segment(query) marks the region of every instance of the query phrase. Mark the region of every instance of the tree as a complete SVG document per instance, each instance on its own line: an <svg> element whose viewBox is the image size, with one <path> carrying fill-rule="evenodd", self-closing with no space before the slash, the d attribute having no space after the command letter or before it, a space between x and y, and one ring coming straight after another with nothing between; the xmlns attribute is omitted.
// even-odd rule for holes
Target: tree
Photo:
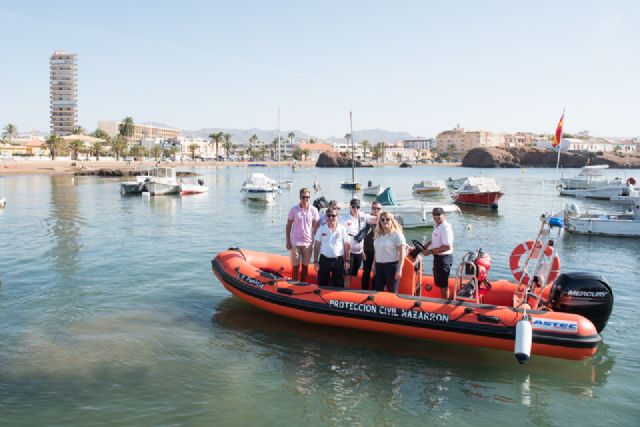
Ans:
<svg viewBox="0 0 640 427"><path fill-rule="evenodd" d="M216 161L219 155L219 144L223 142L224 136L225 135L221 132L216 132L218 133L213 133L209 135L209 138L214 145L215 149Z"/></svg>
<svg viewBox="0 0 640 427"><path fill-rule="evenodd" d="M194 162L196 159L195 153L199 148L198 144L193 143L189 145L188 148L191 153L191 157Z"/></svg>
<svg viewBox="0 0 640 427"><path fill-rule="evenodd" d="M127 146L125 138L121 135L117 135L116 137L111 144L112 150L116 157L116 161L119 161L121 156L125 151Z"/></svg>
<svg viewBox="0 0 640 427"><path fill-rule="evenodd" d="M288 137L290 144L292 144L293 146L295 135L296 134L292 131L288 133Z"/></svg>
<svg viewBox="0 0 640 427"><path fill-rule="evenodd" d="M379 159L377 160L383 159L384 161L385 153L385 143L381 141L377 143L375 147L377 150L378 154L377 158Z"/></svg>
<svg viewBox="0 0 640 427"><path fill-rule="evenodd" d="M73 140L70 144L70 148L73 154L73 159L78 161L79 157L79 153L83 151L85 147L83 142L79 140Z"/></svg>
<svg viewBox="0 0 640 427"><path fill-rule="evenodd" d="M109 142L111 138L110 137L104 130L98 128L90 135L96 138L103 139L107 142Z"/></svg>
<svg viewBox="0 0 640 427"><path fill-rule="evenodd" d="M145 155L145 150L143 146L138 144L137 144L130 147L129 152L130 156L134 157L134 158L139 160L143 158Z"/></svg>
<svg viewBox="0 0 640 427"><path fill-rule="evenodd" d="M402 162L402 153L398 152L396 153L395 154L396 159L399 163Z"/></svg>
<svg viewBox="0 0 640 427"><path fill-rule="evenodd" d="M273 160L277 160L278 158L278 153L280 142L278 137L277 137L275 138L274 138L271 144L272 150L272 158Z"/></svg>
<svg viewBox="0 0 640 427"><path fill-rule="evenodd" d="M176 155L179 151L178 147L174 145L172 145L169 149L169 155L170 155L172 160L174 160L176 159Z"/></svg>
<svg viewBox="0 0 640 427"><path fill-rule="evenodd" d="M229 158L234 146L232 142L232 135L228 133L226 133L222 136L224 137L223 149L225 149L226 153L226 158L228 162Z"/></svg>
<svg viewBox="0 0 640 427"><path fill-rule="evenodd" d="M151 148L151 154L153 158L157 161L159 160L163 152L163 150L161 146L156 144Z"/></svg>
<svg viewBox="0 0 640 427"><path fill-rule="evenodd" d="M75 135L82 135L86 134L86 129L81 126L78 125L74 127L71 133Z"/></svg>
<svg viewBox="0 0 640 427"><path fill-rule="evenodd" d="M96 142L92 144L91 149L95 155L96 161L99 161L102 148L103 148L102 144L100 142Z"/></svg>
<svg viewBox="0 0 640 427"><path fill-rule="evenodd" d="M310 138L309 141L310 144L315 144L317 142L316 139L312 138Z"/></svg>
<svg viewBox="0 0 640 427"><path fill-rule="evenodd" d="M126 138L127 140L131 139L134 134L135 130L135 124L132 118L133 117L127 116L129 117L125 117L119 125L119 134Z"/></svg>
<svg viewBox="0 0 640 427"><path fill-rule="evenodd" d="M259 139L257 135L253 134L249 139L249 153L252 153L252 146L257 143ZM252 154L251 154L249 155L254 155Z"/></svg>
<svg viewBox="0 0 640 427"><path fill-rule="evenodd" d="M300 146L296 146L292 155L294 159L301 161L308 157L311 154L309 149L302 149Z"/></svg>
<svg viewBox="0 0 640 427"><path fill-rule="evenodd" d="M63 140L57 135L58 134L52 133L47 139L44 145L45 147L49 149L52 160L55 160L57 153L61 148Z"/></svg>
<svg viewBox="0 0 640 427"><path fill-rule="evenodd" d="M363 158L366 162L367 156L367 151L369 150L370 144L368 140L364 140L363 142L362 140L363 152Z"/></svg>
<svg viewBox="0 0 640 427"><path fill-rule="evenodd" d="M17 126L12 123L8 123L10 124L5 125L3 129L3 133L2 136L3 140L8 141L9 144L13 144L13 139L17 136L18 130Z"/></svg>

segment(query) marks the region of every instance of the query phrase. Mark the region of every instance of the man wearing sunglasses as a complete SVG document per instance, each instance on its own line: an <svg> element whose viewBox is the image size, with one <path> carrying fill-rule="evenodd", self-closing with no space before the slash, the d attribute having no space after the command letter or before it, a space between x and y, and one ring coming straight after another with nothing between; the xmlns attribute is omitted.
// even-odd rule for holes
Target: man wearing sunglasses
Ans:
<svg viewBox="0 0 640 427"><path fill-rule="evenodd" d="M344 287L344 274L349 266L349 237L346 230L337 220L337 210L329 207L326 212L327 223L319 227L315 235L314 242L314 264L317 274L319 286Z"/></svg>
<svg viewBox="0 0 640 427"><path fill-rule="evenodd" d="M305 282L307 278L308 267L311 257L313 242L313 237L318 227L320 217L317 209L309 203L310 195L310 191L307 187L300 190L300 203L292 207L289 212L286 228L286 248L290 250L290 254L292 269L292 279Z"/></svg>
<svg viewBox="0 0 640 427"><path fill-rule="evenodd" d="M374 243L374 237L375 225L371 225L367 230L363 242L363 268L362 279L361 281L363 290L373 290L371 275L375 252ZM372 202L371 209L371 216L377 218L381 212L382 206L380 202L376 200L377 201Z"/></svg>
<svg viewBox="0 0 640 427"><path fill-rule="evenodd" d="M345 271L345 275L344 279L346 288L350 287L352 277L356 277L362 263L364 254L363 251L363 241L365 234L365 230L368 223L373 224L377 223L377 217L364 213L360 211L361 204L359 198L353 198L350 202L350 210L340 217L339 222L345 227L350 238L350 265L349 269Z"/></svg>
<svg viewBox="0 0 640 427"><path fill-rule="evenodd" d="M449 289L448 282L451 266L453 262L453 256L452 258L454 235L451 225L446 221L443 208L437 207L432 209L432 214L435 224L431 240L427 243L426 248L423 252L424 255L433 255L434 259L433 264L433 271L434 281L436 285L440 290L442 298L449 299Z"/></svg>

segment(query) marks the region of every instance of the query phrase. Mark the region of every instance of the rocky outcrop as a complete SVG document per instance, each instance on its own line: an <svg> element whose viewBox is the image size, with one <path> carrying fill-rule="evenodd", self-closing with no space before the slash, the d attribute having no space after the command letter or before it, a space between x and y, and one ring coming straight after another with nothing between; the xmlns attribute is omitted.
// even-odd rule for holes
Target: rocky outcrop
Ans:
<svg viewBox="0 0 640 427"><path fill-rule="evenodd" d="M409 163L405 162L404 162L399 165L400 168L410 168L412 167Z"/></svg>
<svg viewBox="0 0 640 427"><path fill-rule="evenodd" d="M462 160L462 167L504 168L533 167L555 167L557 160L557 152L535 148L501 148L492 147L488 148L476 148L469 151ZM590 164L595 165L606 164L613 168L640 168L640 157L634 156L619 156L612 153L598 154L582 152L578 153L572 152L561 152L560 165L566 168L578 168Z"/></svg>
<svg viewBox="0 0 640 427"><path fill-rule="evenodd" d="M103 168L98 169L80 169L75 172L74 175L79 176L89 176L112 177L137 176L146 175L150 172L147 170L117 169ZM177 177L182 177L199 176L199 174L193 172L183 171L177 171L176 174Z"/></svg>
<svg viewBox="0 0 640 427"><path fill-rule="evenodd" d="M331 152L327 151L320 154L315 166L322 168L352 168L352 161L351 157L342 154L337 152ZM354 167L363 167L363 163L355 159L354 163Z"/></svg>

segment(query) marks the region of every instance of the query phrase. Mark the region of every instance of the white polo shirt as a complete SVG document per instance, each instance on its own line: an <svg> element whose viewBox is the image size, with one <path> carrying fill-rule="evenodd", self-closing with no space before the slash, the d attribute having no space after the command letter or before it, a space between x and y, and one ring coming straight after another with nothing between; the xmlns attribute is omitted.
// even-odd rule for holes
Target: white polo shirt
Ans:
<svg viewBox="0 0 640 427"><path fill-rule="evenodd" d="M345 227L350 238L350 253L355 254L359 254L363 252L363 242L357 242L353 237L366 227L368 220L373 216L360 212L358 217L352 216L350 210L348 212L340 216L338 222Z"/></svg>
<svg viewBox="0 0 640 427"><path fill-rule="evenodd" d="M374 239L375 257L376 263L386 263L399 261L398 258L398 247L407 244L403 233L396 230L387 234L383 234Z"/></svg>
<svg viewBox="0 0 640 427"><path fill-rule="evenodd" d="M320 242L320 254L330 258L334 258L344 255L344 244L349 242L349 237L345 228L345 227L340 224L336 224L336 226L332 231L326 224L319 227L315 235L315 241Z"/></svg>
<svg viewBox="0 0 640 427"><path fill-rule="evenodd" d="M436 255L448 255L453 253L453 246L454 236L451 224L450 224L445 220L440 224L435 226L432 235L431 239L431 243L428 249L436 248L440 247L444 245L449 245L450 249Z"/></svg>

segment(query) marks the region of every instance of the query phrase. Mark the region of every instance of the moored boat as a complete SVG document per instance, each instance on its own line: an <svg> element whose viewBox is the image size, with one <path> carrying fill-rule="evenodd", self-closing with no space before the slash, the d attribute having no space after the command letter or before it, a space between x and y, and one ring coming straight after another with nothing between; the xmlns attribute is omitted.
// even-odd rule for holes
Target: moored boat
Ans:
<svg viewBox="0 0 640 427"><path fill-rule="evenodd" d="M486 257L478 251L475 260L466 254L458 269L459 275L449 282L453 300L439 299L440 292L429 275L423 277L419 243L414 241L418 248L404 260L402 276L397 293L358 290L359 277L354 279L349 289L316 286L316 270L310 267L307 283L290 280L291 268L289 257L235 248L220 252L212 261L212 270L227 290L247 302L270 312L306 322L389 333L406 336L510 351L514 351L521 364L531 354L579 360L593 356L601 339L599 333L605 327L613 305L613 293L603 276L586 273L568 273L557 276L559 267L552 242L544 244L537 239L518 246L511 255L510 262L519 266L518 284L503 280L488 282ZM527 262L537 258L538 262L530 275L527 271Z"/></svg>
<svg viewBox="0 0 640 427"><path fill-rule="evenodd" d="M366 196L370 196L374 197L379 195L382 191L382 188L380 184L376 184L378 185L370 185L366 188L363 191L363 195Z"/></svg>
<svg viewBox="0 0 640 427"><path fill-rule="evenodd" d="M564 188L568 190L579 189L593 189L602 186L620 183L620 178L610 178L605 175L605 171L610 167L607 165L591 165L587 166L584 166L576 176L565 178L561 178L561 182Z"/></svg>
<svg viewBox="0 0 640 427"><path fill-rule="evenodd" d="M279 187L276 181L261 173L252 173L245 181L242 185L241 191L243 198L247 200L269 202L274 199L279 190Z"/></svg>
<svg viewBox="0 0 640 427"><path fill-rule="evenodd" d="M622 237L640 237L640 198L634 196L631 210L620 214L613 214L590 212L582 213L575 204L572 203L567 205L564 211L564 218L567 231L578 234L609 236Z"/></svg>
<svg viewBox="0 0 640 427"><path fill-rule="evenodd" d="M490 207L497 210L499 200L504 194L493 177L475 176L477 177L467 177L463 183L452 195L455 203L468 205L483 206Z"/></svg>
<svg viewBox="0 0 640 427"><path fill-rule="evenodd" d="M422 180L412 186L412 191L416 194L422 195L437 194L441 193L447 188L443 181L439 180Z"/></svg>
<svg viewBox="0 0 640 427"><path fill-rule="evenodd" d="M195 183L191 182L180 182L180 194L183 195L199 194L203 193L208 192L208 186L204 186L204 180L200 178Z"/></svg>
<svg viewBox="0 0 640 427"><path fill-rule="evenodd" d="M4 208L6 204L6 200L2 197L0 197L0 208Z"/></svg>
<svg viewBox="0 0 640 427"><path fill-rule="evenodd" d="M148 179L146 183L146 188L150 195L163 195L180 194L180 184L176 177L176 169L167 167L156 167L153 171L151 176Z"/></svg>
<svg viewBox="0 0 640 427"><path fill-rule="evenodd" d="M558 187L558 190L561 195L579 198L588 198L610 200L619 196L630 195L635 193L635 187L636 182L635 178L631 177L624 181L617 181L613 183L605 184L590 188L582 189L574 189L566 188L564 184Z"/></svg>

